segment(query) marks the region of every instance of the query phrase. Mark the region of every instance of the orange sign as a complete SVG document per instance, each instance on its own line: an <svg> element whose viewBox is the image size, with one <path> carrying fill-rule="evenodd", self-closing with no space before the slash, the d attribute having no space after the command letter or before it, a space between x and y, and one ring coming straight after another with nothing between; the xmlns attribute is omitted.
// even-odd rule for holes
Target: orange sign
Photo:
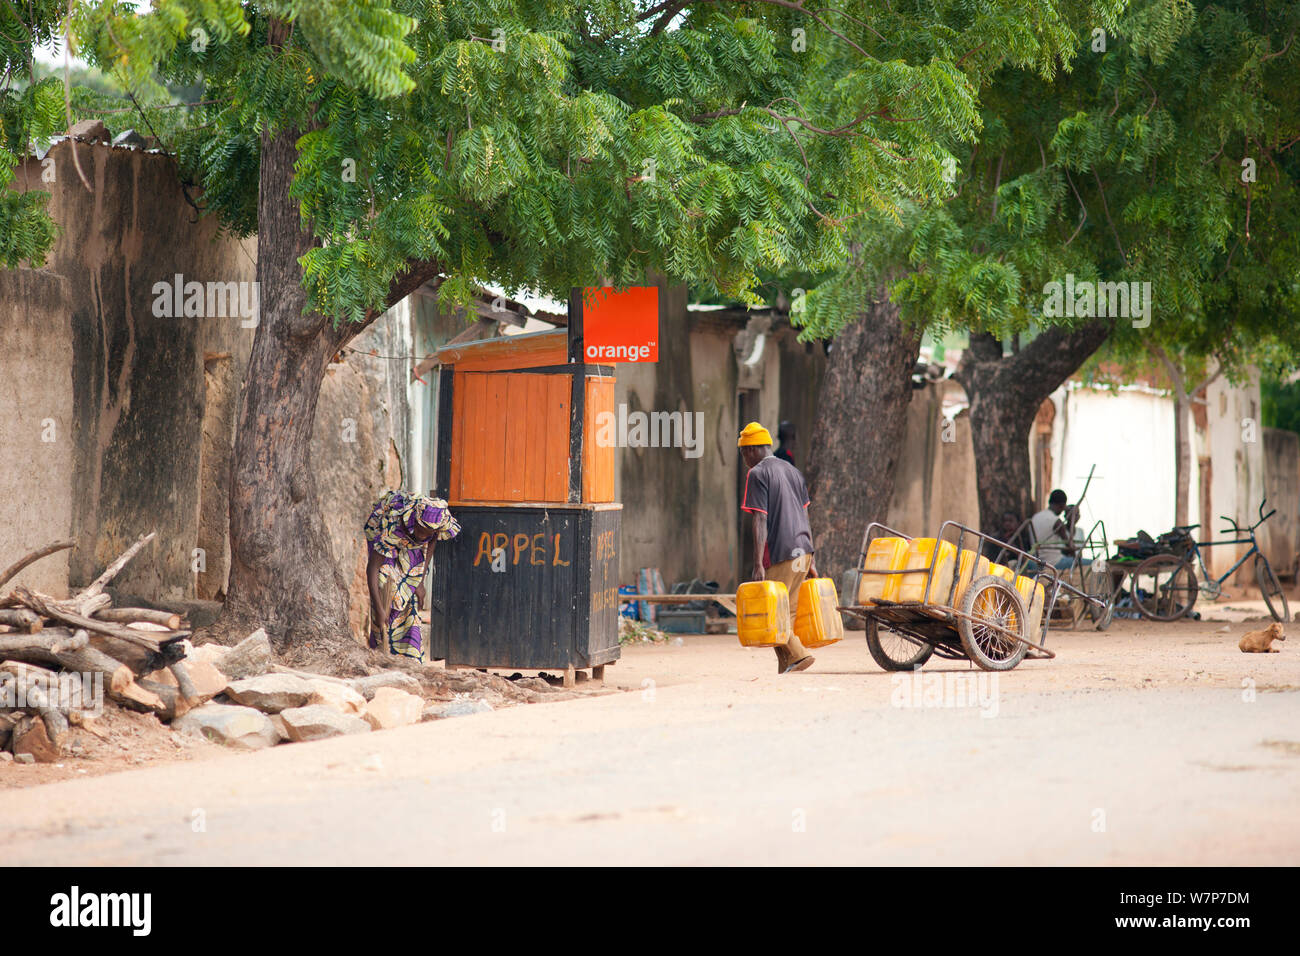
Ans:
<svg viewBox="0 0 1300 956"><path fill-rule="evenodd" d="M596 364L607 364L619 362L658 362L658 287L632 287L620 292L606 288L584 289L582 320L584 362Z"/></svg>

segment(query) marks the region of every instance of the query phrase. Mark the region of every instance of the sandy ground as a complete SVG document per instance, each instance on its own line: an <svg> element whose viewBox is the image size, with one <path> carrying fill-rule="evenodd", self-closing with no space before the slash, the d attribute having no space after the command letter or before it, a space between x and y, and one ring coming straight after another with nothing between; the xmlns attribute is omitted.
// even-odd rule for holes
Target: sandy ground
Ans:
<svg viewBox="0 0 1300 956"><path fill-rule="evenodd" d="M217 756L0 792L0 858L19 864L638 864L768 863L1297 864L1300 855L1300 647L1287 640L1276 655L1243 655L1236 640L1259 623L1185 622L1159 625L1120 620L1109 630L1053 633L1056 661L1030 661L993 679L963 665L937 661L918 677L882 673L870 659L860 632L817 653L817 664L802 674L778 677L772 652L743 649L728 635L684 637L681 643L629 647L605 681L625 693L489 713L251 754ZM34 769L8 766L0 776Z"/></svg>

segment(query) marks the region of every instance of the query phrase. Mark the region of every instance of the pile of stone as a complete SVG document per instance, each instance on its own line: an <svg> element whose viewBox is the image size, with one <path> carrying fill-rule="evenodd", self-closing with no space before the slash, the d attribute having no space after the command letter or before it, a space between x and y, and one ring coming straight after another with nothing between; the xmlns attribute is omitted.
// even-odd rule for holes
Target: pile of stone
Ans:
<svg viewBox="0 0 1300 956"><path fill-rule="evenodd" d="M258 749L284 742L303 742L350 734L390 729L416 723L423 718L426 706L418 679L401 671L386 671L364 677L345 679L302 672L271 663L270 645L261 629L233 648L205 645L193 650L194 669L200 668L223 686L213 698L174 717L172 729L240 749Z"/></svg>

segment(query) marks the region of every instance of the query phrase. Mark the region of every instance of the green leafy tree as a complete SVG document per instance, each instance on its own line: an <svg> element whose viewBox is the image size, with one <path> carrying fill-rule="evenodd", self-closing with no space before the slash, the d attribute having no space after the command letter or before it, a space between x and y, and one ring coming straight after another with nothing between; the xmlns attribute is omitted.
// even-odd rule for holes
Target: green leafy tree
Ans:
<svg viewBox="0 0 1300 956"><path fill-rule="evenodd" d="M997 74L983 98L982 135L963 161L953 201L920 209L905 220L905 229L881 238L878 262L897 271L889 293L914 323L971 330L971 343L957 377L969 394L981 513L986 524L1003 511L1029 512L1028 432L1040 403L1107 340L1116 354L1171 355L1237 367L1255 345L1294 337L1297 221L1295 143L1300 132L1294 75L1299 58L1300 5L1134 0L1112 28L1099 22L1080 32L1074 68L1050 77L1010 66ZM1140 298L1126 302L1109 286L1103 308L1100 283L1136 283ZM1090 294L1062 308L1066 284Z"/></svg>
<svg viewBox="0 0 1300 956"><path fill-rule="evenodd" d="M237 235L257 234L261 307L238 420L230 515L232 561L228 598L215 637L264 624L282 650L296 645L345 654L345 587L329 559L307 450L319 389L329 357L387 308L427 282L439 284L444 302L466 302L484 280L563 295L574 285L640 282L649 269L740 299L754 299L763 276L785 270L831 276L862 253L850 230L862 217L894 219L946 196L950 146L973 139L979 124L977 93L983 78L1006 62L1049 75L1073 50L1076 30L1117 5L1068 2L853 3L816 12L788 2L682 3L483 0L445 4L415 0L156 0L147 11L100 0L76 5L69 28L81 56L121 84L202 189L205 207ZM7 162L55 128L53 87L39 84L5 100ZM26 229L4 258L38 260L53 238L40 214L42 197L28 193L1 214L0 230ZM34 43L58 30L60 10L48 2L19 11L5 65L21 64ZM205 97L192 109L169 109L167 88L202 83Z"/></svg>

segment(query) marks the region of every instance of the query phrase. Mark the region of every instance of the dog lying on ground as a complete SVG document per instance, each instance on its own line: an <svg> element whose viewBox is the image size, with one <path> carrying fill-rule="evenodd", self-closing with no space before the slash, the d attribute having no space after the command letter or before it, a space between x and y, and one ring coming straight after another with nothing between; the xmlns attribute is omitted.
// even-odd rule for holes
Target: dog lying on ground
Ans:
<svg viewBox="0 0 1300 956"><path fill-rule="evenodd" d="M1282 624L1279 622L1275 622L1265 629L1246 633L1239 643L1240 650L1245 653L1278 653L1279 650L1270 646L1274 640L1285 640Z"/></svg>

